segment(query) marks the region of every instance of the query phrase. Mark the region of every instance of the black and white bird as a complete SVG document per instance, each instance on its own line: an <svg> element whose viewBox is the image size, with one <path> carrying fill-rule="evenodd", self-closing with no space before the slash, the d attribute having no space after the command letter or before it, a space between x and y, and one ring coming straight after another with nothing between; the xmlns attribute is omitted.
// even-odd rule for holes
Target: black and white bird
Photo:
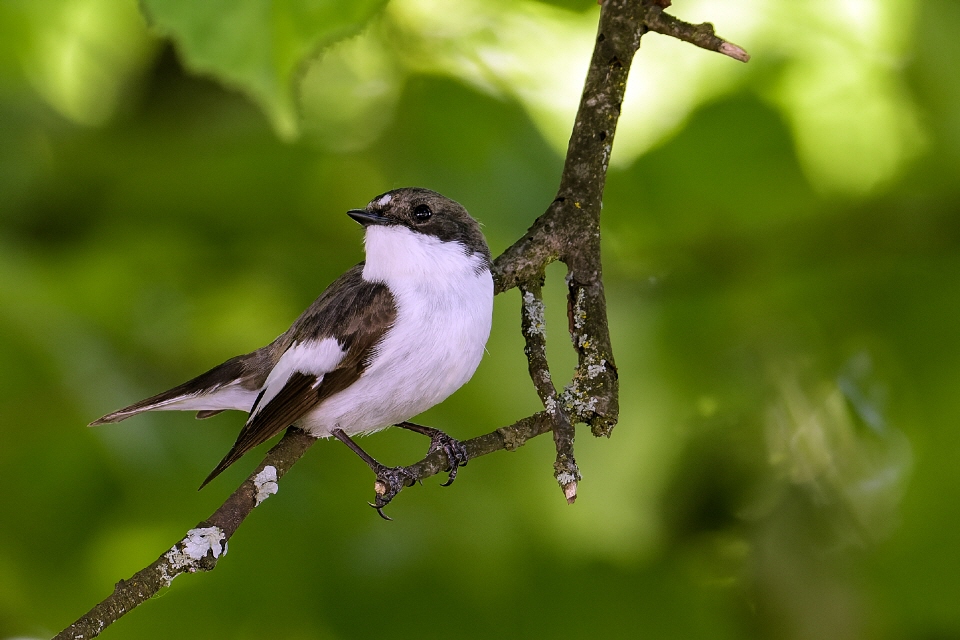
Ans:
<svg viewBox="0 0 960 640"><path fill-rule="evenodd" d="M472 377L480 362L491 329L493 296L490 253L479 225L459 203L423 188L402 188L377 196L365 208L347 212L364 227L366 260L345 272L277 339L260 349L234 358L181 385L104 416L91 425L117 422L146 411L169 410L197 411L202 419L230 409L250 413L233 447L203 483L202 487L250 450L293 425L316 437L335 436L353 448L384 481L403 482L403 477L383 478L392 469L379 464L353 443L349 436L372 433L395 424L431 436L431 449L442 448L447 454L452 479L467 457L461 444L437 430L405 421L444 400Z"/></svg>

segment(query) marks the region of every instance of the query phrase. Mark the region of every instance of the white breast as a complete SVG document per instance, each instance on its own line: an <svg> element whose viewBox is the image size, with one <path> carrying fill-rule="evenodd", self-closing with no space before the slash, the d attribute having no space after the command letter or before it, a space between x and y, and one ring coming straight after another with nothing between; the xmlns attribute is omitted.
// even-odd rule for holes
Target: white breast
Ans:
<svg viewBox="0 0 960 640"><path fill-rule="evenodd" d="M382 341L372 362L358 381L342 392L329 398L300 421L300 426L316 436L324 436L338 426L349 434L371 432L406 420L441 402L470 379L479 364L490 332L493 300L493 280L482 256L466 254L462 245L413 232L403 227L368 227L366 234L367 261L363 273L364 280L386 283L398 306L397 320Z"/></svg>

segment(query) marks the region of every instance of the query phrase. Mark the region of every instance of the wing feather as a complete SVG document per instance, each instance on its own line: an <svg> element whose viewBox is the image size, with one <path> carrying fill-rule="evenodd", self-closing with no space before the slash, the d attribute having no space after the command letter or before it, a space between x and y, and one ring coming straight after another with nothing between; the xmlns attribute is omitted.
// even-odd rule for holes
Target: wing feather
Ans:
<svg viewBox="0 0 960 640"><path fill-rule="evenodd" d="M258 402L232 448L202 484L201 488L252 449L278 434L329 397L349 387L362 375L381 340L396 318L396 307L389 289L384 284L361 281L359 269L349 271L338 283L342 285L337 295L328 295L330 288L290 329L289 348L296 348L297 340L321 340L334 336L345 352L333 370L324 373L295 370L284 380L282 388L261 407ZM356 277L346 280L352 274Z"/></svg>

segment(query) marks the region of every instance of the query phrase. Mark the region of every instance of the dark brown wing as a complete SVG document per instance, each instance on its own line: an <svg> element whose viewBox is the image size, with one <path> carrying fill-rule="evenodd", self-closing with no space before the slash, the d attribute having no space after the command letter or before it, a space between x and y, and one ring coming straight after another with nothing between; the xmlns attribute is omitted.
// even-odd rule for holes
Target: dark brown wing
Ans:
<svg viewBox="0 0 960 640"><path fill-rule="evenodd" d="M201 488L252 449L278 434L327 398L345 389L360 377L384 334L392 325L396 317L396 305L388 288L380 283L369 283L360 279L360 271L355 268L340 279L308 310L280 340L288 337L288 344L331 337L335 337L346 353L335 369L321 376L311 373L296 371L288 378L283 387L266 405L253 413L241 431L233 447L202 484ZM336 287L335 295L327 294Z"/></svg>

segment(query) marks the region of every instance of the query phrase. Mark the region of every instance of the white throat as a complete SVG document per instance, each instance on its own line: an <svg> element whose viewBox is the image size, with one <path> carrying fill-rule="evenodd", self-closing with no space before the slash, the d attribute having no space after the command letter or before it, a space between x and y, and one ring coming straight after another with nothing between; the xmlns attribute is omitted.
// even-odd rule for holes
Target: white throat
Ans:
<svg viewBox="0 0 960 640"><path fill-rule="evenodd" d="M484 257L468 253L463 245L457 242L444 242L434 236L417 233L403 226L371 226L366 229L365 238L366 261L363 273L364 281L394 283L417 281L423 286L435 285L438 289L459 285L467 278L474 279L483 268Z"/></svg>

